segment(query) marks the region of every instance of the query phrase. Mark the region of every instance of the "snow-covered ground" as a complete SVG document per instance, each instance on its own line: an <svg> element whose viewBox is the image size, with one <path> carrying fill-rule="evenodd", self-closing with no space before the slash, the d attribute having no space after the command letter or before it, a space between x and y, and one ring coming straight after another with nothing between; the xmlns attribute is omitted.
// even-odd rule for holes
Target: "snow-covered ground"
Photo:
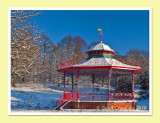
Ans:
<svg viewBox="0 0 160 123"><path fill-rule="evenodd" d="M12 111L16 111L39 110L51 110L53 111L56 104L56 99L58 99L63 92L63 87L65 86L61 85L60 87L57 87L57 84L52 82L48 82L44 83L33 83L17 84L17 87L11 87L11 109ZM140 110L149 110L149 99L141 99L139 95L138 94L140 90L140 86L136 85L135 88L135 98L137 101L137 109ZM93 85L88 85L80 84L80 92L88 92L92 93L93 91ZM103 87L95 88L95 93L98 92L108 93L107 92L107 86L105 86ZM71 85L66 85L65 90L67 92L71 92ZM75 93L77 90L77 86L75 86L74 89ZM94 86L97 87L97 85ZM114 91L114 89L111 90Z"/></svg>

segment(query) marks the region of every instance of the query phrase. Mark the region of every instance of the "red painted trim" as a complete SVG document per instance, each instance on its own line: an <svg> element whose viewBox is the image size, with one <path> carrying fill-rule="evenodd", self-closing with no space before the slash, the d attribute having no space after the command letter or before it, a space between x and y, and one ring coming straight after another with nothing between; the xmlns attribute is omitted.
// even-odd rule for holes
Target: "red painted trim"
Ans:
<svg viewBox="0 0 160 123"><path fill-rule="evenodd" d="M65 70L64 72L64 100L65 98Z"/></svg>
<svg viewBox="0 0 160 123"><path fill-rule="evenodd" d="M141 74L141 68L139 71L139 74Z"/></svg>
<svg viewBox="0 0 160 123"><path fill-rule="evenodd" d="M111 73L110 72L111 68L109 68L109 78L108 82L109 80L108 87L109 85L108 90L108 100L110 101L111 96L110 91L110 75Z"/></svg>
<svg viewBox="0 0 160 123"><path fill-rule="evenodd" d="M72 101L74 99L73 94L73 89L72 92Z"/></svg>
<svg viewBox="0 0 160 123"><path fill-rule="evenodd" d="M134 98L134 71L132 71L132 101Z"/></svg>
<svg viewBox="0 0 160 123"><path fill-rule="evenodd" d="M132 101L134 98L134 91L132 91Z"/></svg>
<svg viewBox="0 0 160 123"><path fill-rule="evenodd" d="M79 100L79 89L77 95L77 100Z"/></svg>
<svg viewBox="0 0 160 123"><path fill-rule="evenodd" d="M72 75L72 92L73 90L74 82L73 77L73 73Z"/></svg>
<svg viewBox="0 0 160 123"><path fill-rule="evenodd" d="M132 100L132 94L135 94L133 93L110 93L111 97L110 98L110 100L116 101L114 100ZM68 92L70 93L66 93L66 97L65 100L64 100L63 95L63 94L58 98L60 99L56 99L56 103L57 107L59 105L61 105L62 108L62 103L63 105L64 101L74 100L76 100L76 94L78 97L78 94L79 93L72 93ZM85 100L93 99L92 97L92 93L80 93L79 95L80 95L79 99L87 99ZM107 95L105 99L104 96L107 94L105 93L95 93L95 99L97 99L97 97L102 100L106 100L108 99ZM73 94L73 98L72 96Z"/></svg>
<svg viewBox="0 0 160 123"><path fill-rule="evenodd" d="M113 51L101 50L93 50L91 51L85 52L89 55L94 54L111 54L112 55L116 53Z"/></svg>
<svg viewBox="0 0 160 123"><path fill-rule="evenodd" d="M78 67L74 67L70 66L72 67L63 68L56 70L59 72L64 72L66 70L79 69L85 69L98 68L105 68L109 69L110 68L117 69L121 69L134 70L139 70L140 72L141 68L132 68L128 67L114 66L88 66Z"/></svg>

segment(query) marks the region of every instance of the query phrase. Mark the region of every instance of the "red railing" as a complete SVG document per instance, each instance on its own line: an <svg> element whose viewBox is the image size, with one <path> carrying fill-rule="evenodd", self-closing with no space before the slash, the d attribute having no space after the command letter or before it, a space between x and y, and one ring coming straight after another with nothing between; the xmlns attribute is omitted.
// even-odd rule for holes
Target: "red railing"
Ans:
<svg viewBox="0 0 160 123"><path fill-rule="evenodd" d="M65 97L63 93L56 101L56 106L62 105L64 102L72 100L77 100L77 93L71 93L73 92L69 93L65 93Z"/></svg>
<svg viewBox="0 0 160 123"><path fill-rule="evenodd" d="M106 93L93 93L95 94L91 93L79 93L79 99L82 100L82 99L85 100L108 100L108 94ZM74 93L70 92L71 93L65 93L65 97L63 93L56 101L56 106L60 106L61 105L62 107L63 103L64 103L68 101L73 101L78 99L77 96L78 98L78 93ZM110 93L110 100L115 100L113 101L118 100L132 100L132 93Z"/></svg>
<svg viewBox="0 0 160 123"><path fill-rule="evenodd" d="M132 93L111 93L111 100L132 100Z"/></svg>
<svg viewBox="0 0 160 123"><path fill-rule="evenodd" d="M99 100L107 100L108 98L108 94L106 93L93 93L95 94L91 93L81 93L80 94L79 93L80 99L89 100L89 99L92 100L92 99Z"/></svg>

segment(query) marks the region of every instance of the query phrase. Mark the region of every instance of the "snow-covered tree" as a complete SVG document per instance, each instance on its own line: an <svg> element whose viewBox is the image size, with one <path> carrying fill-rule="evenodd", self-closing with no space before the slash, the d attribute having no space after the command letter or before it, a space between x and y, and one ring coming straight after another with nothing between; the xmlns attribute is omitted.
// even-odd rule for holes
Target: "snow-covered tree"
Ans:
<svg viewBox="0 0 160 123"><path fill-rule="evenodd" d="M30 18L37 15L38 14L37 12L26 10L28 11L22 10L12 10L11 13L11 72L12 82L12 86L16 86L15 85L19 78L22 82L26 80L25 78L28 76L33 76L37 75L40 71L41 63L41 55L39 46L36 43L37 39L40 38L40 34L39 36L37 27L33 26L33 24L31 24Z"/></svg>

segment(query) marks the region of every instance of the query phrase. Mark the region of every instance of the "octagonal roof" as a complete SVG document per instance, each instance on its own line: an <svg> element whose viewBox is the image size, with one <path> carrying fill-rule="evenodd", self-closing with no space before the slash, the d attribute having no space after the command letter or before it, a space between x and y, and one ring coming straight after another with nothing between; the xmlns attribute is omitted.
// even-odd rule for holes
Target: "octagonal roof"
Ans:
<svg viewBox="0 0 160 123"><path fill-rule="evenodd" d="M111 49L108 45L104 44L101 40L97 45L92 46L88 51L87 49L87 52L91 51L100 50L110 51L115 52L115 51Z"/></svg>

